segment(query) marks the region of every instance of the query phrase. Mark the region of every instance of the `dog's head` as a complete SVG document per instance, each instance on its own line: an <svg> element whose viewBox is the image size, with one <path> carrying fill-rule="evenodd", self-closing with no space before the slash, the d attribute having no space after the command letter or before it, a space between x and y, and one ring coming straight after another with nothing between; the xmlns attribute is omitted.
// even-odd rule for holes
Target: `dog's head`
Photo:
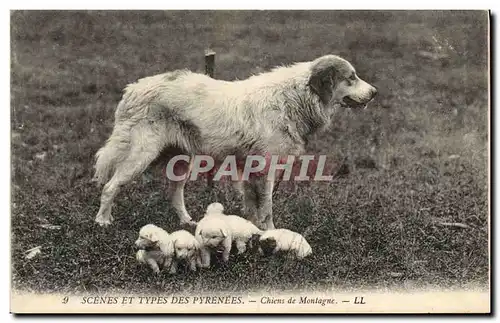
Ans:
<svg viewBox="0 0 500 323"><path fill-rule="evenodd" d="M222 214L224 210L223 204L216 202L209 204L206 210L206 214Z"/></svg>
<svg viewBox="0 0 500 323"><path fill-rule="evenodd" d="M274 254L277 244L276 240L271 237L269 237L264 239L263 240L261 235L259 234L253 234L249 241L249 250L253 253L258 253L262 255L267 256Z"/></svg>
<svg viewBox="0 0 500 323"><path fill-rule="evenodd" d="M160 248L163 253L169 256L174 256L178 259L191 259L197 255L200 248L200 244L199 243L192 234L185 230L181 230L171 234L169 238L167 243L160 245Z"/></svg>
<svg viewBox="0 0 500 323"><path fill-rule="evenodd" d="M139 238L135 241L135 245L140 249L150 249L156 247L160 241L165 239L169 235L166 231L152 224L149 224L142 227L139 232Z"/></svg>
<svg viewBox="0 0 500 323"><path fill-rule="evenodd" d="M309 79L308 84L312 92L319 96L321 102L327 107L332 107L336 105L353 108L365 108L370 101L374 98L377 93L376 88L358 77L353 66L346 60L334 55L328 55L319 58L313 61L310 68L311 73Z"/></svg>
<svg viewBox="0 0 500 323"><path fill-rule="evenodd" d="M219 249L223 247L222 242L227 238L228 234L227 228L217 225L205 225L201 231L200 229L199 236L200 241L204 246L215 249Z"/></svg>

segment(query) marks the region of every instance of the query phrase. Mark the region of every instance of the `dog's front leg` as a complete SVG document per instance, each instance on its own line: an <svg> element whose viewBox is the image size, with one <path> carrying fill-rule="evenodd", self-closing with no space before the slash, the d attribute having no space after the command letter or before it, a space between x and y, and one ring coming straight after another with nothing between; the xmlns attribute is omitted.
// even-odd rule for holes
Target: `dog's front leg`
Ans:
<svg viewBox="0 0 500 323"><path fill-rule="evenodd" d="M202 263L201 252L199 252L198 256L197 254L195 258L196 264L197 267L202 268Z"/></svg>
<svg viewBox="0 0 500 323"><path fill-rule="evenodd" d="M191 225L195 226L197 224L192 219L187 210L185 206L184 199L184 190L186 179L181 181L170 181L168 194L171 202L179 218L180 225Z"/></svg>
<svg viewBox="0 0 500 323"><path fill-rule="evenodd" d="M211 258L210 251L204 246L200 248L200 256L201 260L200 262L201 268L206 268L210 267L210 256Z"/></svg>
<svg viewBox="0 0 500 323"><path fill-rule="evenodd" d="M189 261L190 266L190 270L192 271L196 271L197 269L197 259L196 261L197 256L193 256Z"/></svg>
<svg viewBox="0 0 500 323"><path fill-rule="evenodd" d="M224 262L228 262L229 261L229 257L232 245L232 240L231 236L227 236L224 240L223 243L224 249L222 255L223 260Z"/></svg>
<svg viewBox="0 0 500 323"><path fill-rule="evenodd" d="M151 258L148 258L146 261L155 274L159 274L160 273L160 269L155 259Z"/></svg>
<svg viewBox="0 0 500 323"><path fill-rule="evenodd" d="M274 182L266 179L259 179L255 186L256 190L257 197L258 203L257 211L258 221L262 230L268 230L275 229L272 212L272 193L274 185Z"/></svg>
<svg viewBox="0 0 500 323"><path fill-rule="evenodd" d="M169 268L171 265L172 261L172 257L168 256L166 256L164 261L163 264L163 268Z"/></svg>
<svg viewBox="0 0 500 323"><path fill-rule="evenodd" d="M246 242L243 240L239 239L237 240L236 241L236 247L238 251L237 255L244 253L246 250Z"/></svg>
<svg viewBox="0 0 500 323"><path fill-rule="evenodd" d="M171 264L169 273L171 274L175 274L177 271L177 260L173 259Z"/></svg>
<svg viewBox="0 0 500 323"><path fill-rule="evenodd" d="M249 181L239 182L239 188L243 198L243 213L247 219L259 227L258 220L258 198L254 183Z"/></svg>

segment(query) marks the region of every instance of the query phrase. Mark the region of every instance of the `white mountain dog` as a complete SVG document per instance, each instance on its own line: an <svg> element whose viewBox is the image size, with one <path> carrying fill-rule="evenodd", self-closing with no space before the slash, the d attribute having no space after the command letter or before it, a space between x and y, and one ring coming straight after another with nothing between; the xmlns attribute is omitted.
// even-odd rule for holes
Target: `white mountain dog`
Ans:
<svg viewBox="0 0 500 323"><path fill-rule="evenodd" d="M116 109L113 131L106 143L97 153L94 180L104 185L100 201L100 207L95 219L100 225L106 226L112 222L111 208L121 186L130 182L152 164L166 165L176 155L209 155L217 162L222 162L229 154L244 158L250 155L260 155L297 156L304 153L307 141L314 134L328 126L335 110L342 107L363 108L373 99L377 92L373 86L359 78L353 66L346 60L334 55L326 55L311 61L276 68L268 72L252 76L244 80L229 81L217 80L205 75L183 70L179 70L141 79L125 88L124 94ZM261 229L275 229L272 214L272 194L274 182L262 176L256 176L250 180L238 184L244 199L245 216ZM170 180L169 190L171 201L181 223L195 224L184 205L184 187L189 175L181 181ZM185 174L190 170L191 164L185 163L182 167Z"/></svg>

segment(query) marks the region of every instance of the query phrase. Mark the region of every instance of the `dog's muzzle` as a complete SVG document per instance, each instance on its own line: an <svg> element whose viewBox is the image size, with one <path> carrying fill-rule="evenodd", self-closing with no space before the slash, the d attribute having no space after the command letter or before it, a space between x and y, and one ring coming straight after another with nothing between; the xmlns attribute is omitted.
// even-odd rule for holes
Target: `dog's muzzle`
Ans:
<svg viewBox="0 0 500 323"><path fill-rule="evenodd" d="M366 102L360 102L356 101L351 98L347 96L343 98L343 102L347 107L357 109L365 108L371 99Z"/></svg>
<svg viewBox="0 0 500 323"><path fill-rule="evenodd" d="M377 94L377 90L373 87L372 87L369 92L369 96L368 98L361 101L361 102L354 99L348 96L343 97L342 101L343 105L344 105L350 108L357 109L366 108L368 103L372 101Z"/></svg>

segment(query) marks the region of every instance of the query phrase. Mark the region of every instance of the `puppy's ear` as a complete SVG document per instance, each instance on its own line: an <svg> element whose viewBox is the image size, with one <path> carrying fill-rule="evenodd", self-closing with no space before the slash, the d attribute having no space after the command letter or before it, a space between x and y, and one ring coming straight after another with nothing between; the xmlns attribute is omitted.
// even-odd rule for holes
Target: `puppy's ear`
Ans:
<svg viewBox="0 0 500 323"><path fill-rule="evenodd" d="M308 84L312 92L319 96L321 102L325 105L329 103L333 95L333 89L335 85L335 79L336 69L332 62L328 60L319 60L318 62L312 63L314 64L311 68L311 75L309 79Z"/></svg>
<svg viewBox="0 0 500 323"><path fill-rule="evenodd" d="M159 236L157 232L153 231L149 233L146 236L146 238L150 240L150 241L155 243L159 241Z"/></svg>
<svg viewBox="0 0 500 323"><path fill-rule="evenodd" d="M165 243L162 243L160 246L160 250L166 255L170 257L175 255L175 244L176 240L172 239L167 239L169 240Z"/></svg>
<svg viewBox="0 0 500 323"><path fill-rule="evenodd" d="M203 238L201 234L201 231L200 234L195 236L196 241L197 239L198 244L200 247L200 249L203 244Z"/></svg>
<svg viewBox="0 0 500 323"><path fill-rule="evenodd" d="M198 239L195 238L194 242L194 246L195 250L199 250L201 247L201 245Z"/></svg>

